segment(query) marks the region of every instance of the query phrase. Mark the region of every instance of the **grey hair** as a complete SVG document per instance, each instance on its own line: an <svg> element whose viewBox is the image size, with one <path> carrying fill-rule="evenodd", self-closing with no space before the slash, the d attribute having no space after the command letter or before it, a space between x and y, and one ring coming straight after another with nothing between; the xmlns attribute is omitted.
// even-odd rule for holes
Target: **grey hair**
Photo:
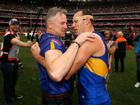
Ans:
<svg viewBox="0 0 140 105"><path fill-rule="evenodd" d="M55 16L56 16L57 13L64 14L66 15L67 13L68 12L64 9L56 7L53 7L49 9L46 16L46 21L47 21L51 18Z"/></svg>

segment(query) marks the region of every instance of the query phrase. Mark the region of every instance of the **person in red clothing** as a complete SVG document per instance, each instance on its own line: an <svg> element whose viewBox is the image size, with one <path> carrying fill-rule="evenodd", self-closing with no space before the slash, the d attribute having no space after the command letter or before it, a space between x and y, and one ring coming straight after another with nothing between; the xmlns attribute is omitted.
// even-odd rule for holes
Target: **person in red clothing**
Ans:
<svg viewBox="0 0 140 105"><path fill-rule="evenodd" d="M18 77L18 61L19 47L29 47L34 43L30 41L24 42L20 40L20 36L18 34L20 28L20 24L18 20L14 18L9 21L9 29L8 29L3 37L3 41L1 46L0 61L0 68L2 72L4 82L3 87L4 94L6 103L5 105L13 105L15 99L20 99L24 96L18 95L16 93L16 84Z"/></svg>
<svg viewBox="0 0 140 105"><path fill-rule="evenodd" d="M126 54L126 45L127 41L126 40L123 36L123 32L122 31L118 31L116 35L117 39L115 41L117 44L117 48L114 54L115 62L115 72L119 71L118 70L119 61L120 61L121 67L121 72L124 72L124 62Z"/></svg>
<svg viewBox="0 0 140 105"><path fill-rule="evenodd" d="M134 39L136 35L136 33L133 26L130 25L128 28L128 32L127 43L127 48L129 49L133 49L134 43Z"/></svg>

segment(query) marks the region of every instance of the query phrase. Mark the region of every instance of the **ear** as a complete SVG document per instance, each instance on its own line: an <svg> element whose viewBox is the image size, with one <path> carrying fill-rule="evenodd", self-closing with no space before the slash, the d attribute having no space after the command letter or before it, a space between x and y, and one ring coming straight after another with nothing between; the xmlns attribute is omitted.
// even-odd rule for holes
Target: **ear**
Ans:
<svg viewBox="0 0 140 105"><path fill-rule="evenodd" d="M86 17L85 21L84 21L86 25L89 24L90 20L90 18Z"/></svg>
<svg viewBox="0 0 140 105"><path fill-rule="evenodd" d="M54 28L53 27L53 22L49 21L48 20L47 27L50 29Z"/></svg>

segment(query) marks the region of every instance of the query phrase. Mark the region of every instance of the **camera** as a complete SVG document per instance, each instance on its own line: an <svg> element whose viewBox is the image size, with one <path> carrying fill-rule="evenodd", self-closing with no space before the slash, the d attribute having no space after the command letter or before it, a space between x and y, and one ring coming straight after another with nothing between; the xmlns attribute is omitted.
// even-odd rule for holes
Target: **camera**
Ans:
<svg viewBox="0 0 140 105"><path fill-rule="evenodd" d="M69 46L74 38L73 34L71 30L67 30L65 34L65 37L63 37L64 43L67 49L68 46L69 48Z"/></svg>

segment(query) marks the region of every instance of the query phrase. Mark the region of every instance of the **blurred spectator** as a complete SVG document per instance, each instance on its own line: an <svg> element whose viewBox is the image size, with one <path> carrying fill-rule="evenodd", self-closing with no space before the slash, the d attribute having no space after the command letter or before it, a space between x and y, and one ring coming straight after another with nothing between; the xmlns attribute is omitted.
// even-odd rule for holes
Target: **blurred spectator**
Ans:
<svg viewBox="0 0 140 105"><path fill-rule="evenodd" d="M13 105L14 100L16 99L20 99L24 96L18 95L17 95L15 87L16 87L16 83L18 78L18 59L19 49L20 45L22 47L30 47L33 43L31 41L25 42L21 41L19 36L18 34L20 26L20 24L18 20L16 19L11 19L9 22L9 29L5 34L3 38L3 40L1 48L0 64L1 70L3 75L4 85L3 89L5 97L6 105Z"/></svg>
<svg viewBox="0 0 140 105"><path fill-rule="evenodd" d="M112 29L110 28L105 28L102 33L104 35L106 44L107 44L109 54L108 55L108 59L109 63L108 61L109 65L109 70L108 74L106 78L106 80L108 83L109 77L110 75L112 70L111 69L112 63L113 55L116 49L116 44L114 40L113 42L113 38ZM107 85L107 84L106 82L106 87Z"/></svg>
<svg viewBox="0 0 140 105"><path fill-rule="evenodd" d="M113 35L111 31L112 31L111 28L105 28L104 33L106 43L108 48L109 56L109 70L111 70L112 57L112 53L113 55L116 49L116 44L114 40L113 42Z"/></svg>
<svg viewBox="0 0 140 105"><path fill-rule="evenodd" d="M135 85L133 86L137 88L140 86L140 35L138 35L137 37L136 35L135 42L136 40L135 50L136 58L137 72L137 81Z"/></svg>
<svg viewBox="0 0 140 105"><path fill-rule="evenodd" d="M117 43L117 48L114 54L115 62L115 72L118 72L119 61L120 61L121 67L121 72L124 72L124 62L126 54L126 42L127 42L125 38L123 36L123 32L122 31L118 31L116 35L117 38L115 42Z"/></svg>
<svg viewBox="0 0 140 105"><path fill-rule="evenodd" d="M129 26L128 29L127 43L127 47L128 49L132 49L134 45L134 38L136 34L135 30L134 32L134 27L133 26Z"/></svg>

